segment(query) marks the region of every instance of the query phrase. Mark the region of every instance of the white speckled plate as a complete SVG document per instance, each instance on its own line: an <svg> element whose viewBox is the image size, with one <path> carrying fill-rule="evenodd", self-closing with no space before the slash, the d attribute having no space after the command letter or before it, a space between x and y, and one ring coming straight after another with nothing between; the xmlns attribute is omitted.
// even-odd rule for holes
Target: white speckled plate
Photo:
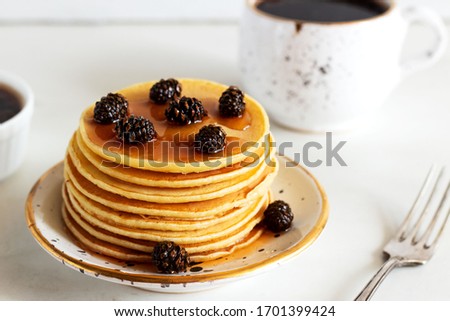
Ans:
<svg viewBox="0 0 450 321"><path fill-rule="evenodd" d="M154 272L149 264L130 264L87 251L73 237L65 227L61 217L63 170L63 164L59 163L44 174L31 190L26 205L26 215L29 229L40 245L56 259L64 265L87 275L119 284L130 285L154 291L165 292L186 292L203 290L262 272L300 253L318 237L325 226L328 216L328 202L324 191L314 177L303 168L295 164L286 157L278 156L280 163L280 171L272 186L274 198L284 200L290 204L295 215L293 226L289 231L278 234L266 231L261 238L249 247L239 250L227 257L193 266L188 272L176 275L167 275Z"/></svg>

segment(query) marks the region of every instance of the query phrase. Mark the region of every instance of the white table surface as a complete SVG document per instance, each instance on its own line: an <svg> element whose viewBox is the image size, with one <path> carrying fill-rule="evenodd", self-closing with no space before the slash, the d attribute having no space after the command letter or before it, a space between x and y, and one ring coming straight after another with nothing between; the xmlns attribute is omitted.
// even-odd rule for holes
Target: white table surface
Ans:
<svg viewBox="0 0 450 321"><path fill-rule="evenodd" d="M29 190L42 173L63 158L68 141L77 126L81 110L107 92L125 87L133 83L165 77L191 77L204 78L230 84L240 84L237 62L237 45L238 29L236 25L176 25L172 24L136 25L51 26L21 25L0 25L0 68L18 73L28 81L35 92L36 104L27 159L17 173L0 183L0 300L352 300L383 262L381 253L383 246L399 225L415 197L430 165L450 163L450 50L436 66L412 76L399 85L386 102L372 124L363 129L343 134L333 133L334 142L347 141L340 153L349 166L343 168L337 164L309 169L324 186L329 198L331 209L328 223L322 235L311 247L289 262L267 273L208 291L188 294L160 294L98 280L65 267L41 249L28 230L24 214L24 204ZM385 281L373 300L450 300L450 229L448 227L434 258L424 266L394 270ZM308 141L325 142L325 134L308 134L293 132L272 123L272 130L278 142L293 141L294 147L285 153L292 156ZM412 52L423 42L429 41L427 32L417 29L408 46ZM323 152L310 157L324 157Z"/></svg>

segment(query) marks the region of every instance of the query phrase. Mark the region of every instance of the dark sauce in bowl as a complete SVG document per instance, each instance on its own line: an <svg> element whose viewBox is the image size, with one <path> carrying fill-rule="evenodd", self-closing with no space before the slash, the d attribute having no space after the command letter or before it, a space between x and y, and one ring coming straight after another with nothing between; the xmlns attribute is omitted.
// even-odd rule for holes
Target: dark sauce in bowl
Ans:
<svg viewBox="0 0 450 321"><path fill-rule="evenodd" d="M0 124L5 122L13 117L21 111L22 107L22 102L20 96L11 88L3 84L0 84Z"/></svg>

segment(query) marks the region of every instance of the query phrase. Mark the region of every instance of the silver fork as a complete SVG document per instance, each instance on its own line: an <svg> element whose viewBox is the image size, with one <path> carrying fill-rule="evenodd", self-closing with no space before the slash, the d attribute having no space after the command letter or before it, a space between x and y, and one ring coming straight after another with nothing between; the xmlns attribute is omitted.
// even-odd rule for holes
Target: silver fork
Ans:
<svg viewBox="0 0 450 321"><path fill-rule="evenodd" d="M444 169L441 169L438 175L434 174L436 173L434 165L430 170L426 179L412 207L396 235L388 242L383 251L390 257L379 270L355 299L355 301L365 301L369 300L390 271L397 267L412 266L425 264L433 256L439 239L443 231L450 214L450 209L444 210L450 187L450 183L446 182L445 188L442 188ZM425 221L433 209L432 216L427 227ZM422 208L422 211L419 217L415 219L417 215ZM439 202L437 206L433 202ZM424 205L420 203L426 202ZM438 225L439 218L441 220Z"/></svg>

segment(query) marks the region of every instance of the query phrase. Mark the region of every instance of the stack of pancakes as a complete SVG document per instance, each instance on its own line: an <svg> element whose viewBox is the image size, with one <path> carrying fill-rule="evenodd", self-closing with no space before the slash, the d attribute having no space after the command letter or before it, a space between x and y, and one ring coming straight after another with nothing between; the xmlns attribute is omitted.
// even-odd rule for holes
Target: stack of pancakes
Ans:
<svg viewBox="0 0 450 321"><path fill-rule="evenodd" d="M115 138L114 125L97 124L93 119L94 104L82 113L80 125L69 144L64 167L65 181L63 187L63 218L69 230L85 247L95 252L122 260L138 262L150 261L154 245L161 241L172 241L185 248L194 262L210 260L227 255L239 248L251 244L263 233L262 223L263 213L270 200L269 187L275 176L278 168L272 145L267 116L261 106L250 97L245 96L246 108L244 115L239 118L224 118L218 115L218 99L227 86L203 80L181 79L182 95L201 100L209 115L200 122L184 126L169 124L163 114L168 105L156 105L149 100L148 93L154 82L143 83L118 91L127 99L129 113L149 119L154 125L157 135L157 140L143 144L126 144ZM227 134L227 145L222 152L215 154L203 154L193 148L194 135L202 127L209 124L220 125Z"/></svg>

